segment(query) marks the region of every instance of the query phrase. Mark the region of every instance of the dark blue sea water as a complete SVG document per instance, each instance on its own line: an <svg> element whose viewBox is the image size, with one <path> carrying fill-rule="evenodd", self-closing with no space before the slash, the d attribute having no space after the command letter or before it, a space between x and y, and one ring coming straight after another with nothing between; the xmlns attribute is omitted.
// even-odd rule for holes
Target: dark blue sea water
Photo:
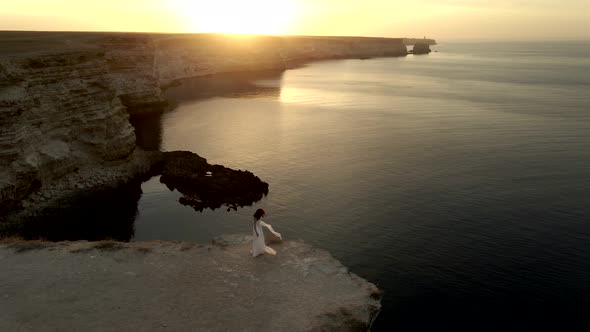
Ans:
<svg viewBox="0 0 590 332"><path fill-rule="evenodd" d="M184 240L206 242L220 234L249 233L252 212L260 206L268 211L267 221L288 239L301 239L327 250L357 274L385 289L382 312L374 326L374 331L399 330L529 330L551 328L588 330L587 314L590 310L590 42L536 43L440 44L432 55L364 60L327 61L280 73L266 73L254 78L215 77L187 82L166 92L178 105L150 125L144 139L166 150L192 150L214 163L251 171L270 184L270 194L254 206L230 212L223 210L197 212L178 203L179 193L171 192L154 179L143 184L135 226L135 240Z"/></svg>

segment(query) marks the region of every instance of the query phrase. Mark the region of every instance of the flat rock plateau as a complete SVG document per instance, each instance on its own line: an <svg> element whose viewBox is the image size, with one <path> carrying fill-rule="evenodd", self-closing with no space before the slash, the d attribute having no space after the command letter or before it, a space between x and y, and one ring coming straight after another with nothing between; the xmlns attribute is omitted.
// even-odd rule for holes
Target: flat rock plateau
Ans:
<svg viewBox="0 0 590 332"><path fill-rule="evenodd" d="M278 252L276 256L264 255L252 259L249 253L252 238L245 236L230 236L214 241L212 245L166 242L140 242L124 243L111 241L89 242L52 242L5 240L0 243L0 263L3 267L0 276L0 331L74 330L79 331L167 330L172 331L367 331L380 309L380 291L374 285L351 273L328 253L299 241L289 241L272 245Z"/></svg>

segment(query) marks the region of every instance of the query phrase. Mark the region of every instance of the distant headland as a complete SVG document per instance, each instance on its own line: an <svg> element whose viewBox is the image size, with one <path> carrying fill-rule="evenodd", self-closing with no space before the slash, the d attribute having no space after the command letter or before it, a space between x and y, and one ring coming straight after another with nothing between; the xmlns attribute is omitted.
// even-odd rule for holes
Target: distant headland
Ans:
<svg viewBox="0 0 590 332"><path fill-rule="evenodd" d="M404 38L404 44L408 46L413 45L420 44L424 44L432 46L433 45L437 45L437 44L436 40L432 39L429 39L425 37L421 39L419 38Z"/></svg>

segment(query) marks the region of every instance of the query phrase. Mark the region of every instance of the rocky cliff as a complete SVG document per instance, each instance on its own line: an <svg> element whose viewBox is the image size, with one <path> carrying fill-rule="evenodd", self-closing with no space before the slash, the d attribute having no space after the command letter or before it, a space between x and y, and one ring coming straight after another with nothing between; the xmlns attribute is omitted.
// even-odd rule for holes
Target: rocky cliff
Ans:
<svg viewBox="0 0 590 332"><path fill-rule="evenodd" d="M1 32L0 37L0 179L0 216L5 211L20 206L22 199L41 188L51 187L59 179L77 172L91 178L105 174L97 171L116 167L113 172L120 172L120 168L133 167L126 174L140 173L150 166L143 161L146 155L136 150L134 130L128 120L130 114L161 110L167 105L162 95L162 89L178 80L227 72L273 70L283 70L314 60L406 55L407 51L402 39L337 37L293 37L160 34ZM84 183L87 179L77 177L77 181Z"/></svg>
<svg viewBox="0 0 590 332"><path fill-rule="evenodd" d="M82 51L18 58L0 59L0 194L2 205L6 206L8 201L16 202L37 188L76 170L83 166L122 159L131 155L135 148L134 128L128 122L129 116L117 95L102 53Z"/></svg>

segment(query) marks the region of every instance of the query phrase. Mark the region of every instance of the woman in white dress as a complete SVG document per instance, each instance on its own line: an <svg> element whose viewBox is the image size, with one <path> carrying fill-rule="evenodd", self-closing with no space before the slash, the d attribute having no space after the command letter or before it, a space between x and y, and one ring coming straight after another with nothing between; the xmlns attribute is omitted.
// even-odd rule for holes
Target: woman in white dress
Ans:
<svg viewBox="0 0 590 332"><path fill-rule="evenodd" d="M282 238L280 233L274 231L271 225L265 223L262 219L265 215L265 211L262 209L257 209L253 216L254 217L253 234L252 252L253 258L261 254L266 253L274 255L277 254L275 250L267 246L266 247L262 226L267 227L271 233L280 238Z"/></svg>

